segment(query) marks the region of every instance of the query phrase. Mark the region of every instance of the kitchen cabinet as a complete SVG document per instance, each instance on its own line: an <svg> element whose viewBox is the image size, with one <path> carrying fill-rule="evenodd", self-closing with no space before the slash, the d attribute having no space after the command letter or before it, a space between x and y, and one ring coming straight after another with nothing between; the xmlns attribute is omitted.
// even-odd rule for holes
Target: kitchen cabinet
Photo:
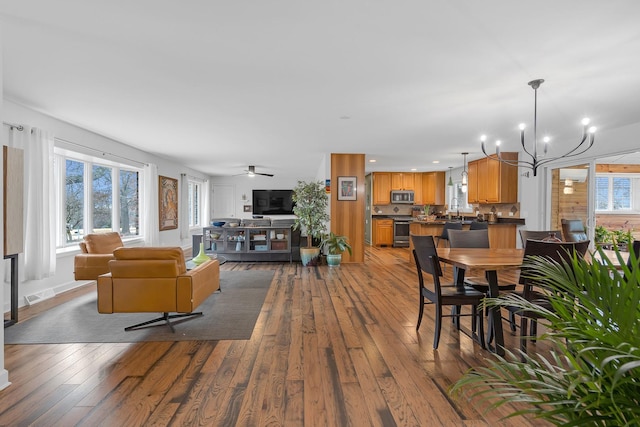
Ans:
<svg viewBox="0 0 640 427"><path fill-rule="evenodd" d="M478 192L478 161L468 162L468 167L467 171L468 175L468 182L467 193L468 203L479 203Z"/></svg>
<svg viewBox="0 0 640 427"><path fill-rule="evenodd" d="M517 167L506 164L497 160L495 154L469 163L468 172L469 192L468 197L469 203L516 203L518 196L518 178ZM517 161L518 153L514 152L501 153L502 159Z"/></svg>
<svg viewBox="0 0 640 427"><path fill-rule="evenodd" d="M373 205L387 205L391 203L391 198L390 194L391 190L391 173L387 172L374 172L372 178Z"/></svg>
<svg viewBox="0 0 640 427"><path fill-rule="evenodd" d="M424 200L423 181L423 173L414 173L414 205L421 205L425 204Z"/></svg>
<svg viewBox="0 0 640 427"><path fill-rule="evenodd" d="M445 205L445 190L446 172L427 172L422 174L422 202L416 204Z"/></svg>
<svg viewBox="0 0 640 427"><path fill-rule="evenodd" d="M414 173L405 173L391 172L391 190L414 190Z"/></svg>
<svg viewBox="0 0 640 427"><path fill-rule="evenodd" d="M393 229L394 225L392 219L374 219L372 231L373 231L373 246L393 246Z"/></svg>

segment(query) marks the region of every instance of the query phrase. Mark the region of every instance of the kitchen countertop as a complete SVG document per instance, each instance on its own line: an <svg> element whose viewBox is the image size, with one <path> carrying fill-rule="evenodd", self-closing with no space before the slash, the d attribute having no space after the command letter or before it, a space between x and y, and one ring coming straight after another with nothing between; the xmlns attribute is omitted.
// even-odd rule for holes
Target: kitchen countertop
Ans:
<svg viewBox="0 0 640 427"><path fill-rule="evenodd" d="M525 225L525 218L503 217L498 217L497 222L493 223L489 223L489 225ZM454 219L448 220L450 219L441 218L431 221L420 221L415 218L410 218L416 223L425 224L442 225L449 221L458 221ZM399 217L405 217L400 215L373 215L371 219L393 219ZM474 221L476 217L474 216L472 217L463 217L462 224L470 224Z"/></svg>

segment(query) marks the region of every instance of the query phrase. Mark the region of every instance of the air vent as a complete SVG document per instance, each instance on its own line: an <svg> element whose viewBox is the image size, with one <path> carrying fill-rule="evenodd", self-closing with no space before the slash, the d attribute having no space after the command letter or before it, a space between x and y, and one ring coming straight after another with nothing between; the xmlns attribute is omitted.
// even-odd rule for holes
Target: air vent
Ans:
<svg viewBox="0 0 640 427"><path fill-rule="evenodd" d="M25 296L25 298L26 304L30 306L34 304L53 297L55 294L54 290L50 288L37 293Z"/></svg>

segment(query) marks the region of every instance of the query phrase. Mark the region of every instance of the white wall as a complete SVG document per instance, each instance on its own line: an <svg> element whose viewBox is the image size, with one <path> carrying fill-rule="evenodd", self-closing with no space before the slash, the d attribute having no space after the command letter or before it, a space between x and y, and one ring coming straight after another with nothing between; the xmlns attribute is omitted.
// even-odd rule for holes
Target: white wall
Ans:
<svg viewBox="0 0 640 427"><path fill-rule="evenodd" d="M258 175L251 177L244 175L229 177L214 176L210 178L211 188L214 185L231 185L234 189L235 198L234 205L235 211L233 217L240 218L252 218L252 212L243 212L244 205L252 205L252 190L257 189L282 190L289 190L294 188L297 184L298 180L308 181L314 179L312 175L295 179L289 178L279 178L276 171L273 177L267 177ZM294 216L288 215L271 215L271 217L276 217L285 218ZM243 200L243 194L247 200ZM215 197L214 193L211 197Z"/></svg>
<svg viewBox="0 0 640 427"><path fill-rule="evenodd" d="M0 333L0 346L3 350L0 353L0 391L10 385L8 376L8 372L4 367L4 327L2 327L2 331ZM2 59L2 41L1 36L2 32L0 26L0 99L2 99L3 92ZM4 301L8 300L5 296L5 292L1 292L0 295L0 306L4 307L5 305ZM0 102L0 121L5 120L3 106ZM5 269L4 263L0 263L0 277L4 277ZM4 242L3 229L4 227L0 227L0 242ZM4 174L2 161L0 163L0 177ZM0 209L0 223L3 223L3 211ZM3 201L3 186L0 186L0 195ZM3 290L7 290L8 286L3 286ZM2 141L4 146L4 141Z"/></svg>
<svg viewBox="0 0 640 427"><path fill-rule="evenodd" d="M180 179L180 174L185 173L198 178L207 179L206 175L167 160L136 149L118 142L19 105L5 99L4 103L3 120L7 122L32 126L51 132L55 137L59 138L144 163L157 163L159 175ZM75 282L73 276L73 258L78 251L70 251L58 256L55 276L42 280L21 282L19 288L19 305L24 306L24 295L30 295L51 288L57 293L74 288L87 282ZM191 247L190 239L180 240L180 229L160 231L160 246L174 246ZM9 292L9 286L4 286L1 301L5 312L10 309ZM3 126L2 134L3 144L7 141L8 130ZM86 154L95 156L97 152L90 150L84 150ZM3 268L5 268L9 261L5 261ZM76 147L77 152L83 150ZM121 161L115 158L112 160Z"/></svg>

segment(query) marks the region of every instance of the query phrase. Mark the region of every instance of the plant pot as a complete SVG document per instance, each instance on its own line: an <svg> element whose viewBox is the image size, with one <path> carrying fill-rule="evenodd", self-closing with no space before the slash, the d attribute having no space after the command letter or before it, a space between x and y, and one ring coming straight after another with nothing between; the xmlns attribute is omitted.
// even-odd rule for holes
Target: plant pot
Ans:
<svg viewBox="0 0 640 427"><path fill-rule="evenodd" d="M301 261L303 266L313 266L317 265L319 259L320 249L321 248L315 247L309 248L300 248L300 253Z"/></svg>
<svg viewBox="0 0 640 427"><path fill-rule="evenodd" d="M326 255L327 263L330 267L339 266L340 266L341 262L342 255L340 254L329 254L327 256Z"/></svg>

